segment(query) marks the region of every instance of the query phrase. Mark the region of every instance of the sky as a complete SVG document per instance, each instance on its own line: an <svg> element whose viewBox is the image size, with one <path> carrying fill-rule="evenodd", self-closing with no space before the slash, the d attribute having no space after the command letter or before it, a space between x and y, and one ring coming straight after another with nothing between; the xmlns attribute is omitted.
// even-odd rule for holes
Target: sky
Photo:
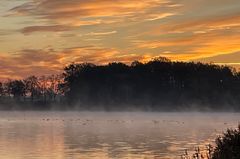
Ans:
<svg viewBox="0 0 240 159"><path fill-rule="evenodd" d="M105 64L109 62L120 62L129 63L134 60L147 61L155 57L162 56L167 57L172 60L185 61L196 61L228 65L240 69L240 0L0 0L0 79L17 78L24 78L31 75L47 75L60 73L65 66L71 63L88 62L98 64Z"/></svg>

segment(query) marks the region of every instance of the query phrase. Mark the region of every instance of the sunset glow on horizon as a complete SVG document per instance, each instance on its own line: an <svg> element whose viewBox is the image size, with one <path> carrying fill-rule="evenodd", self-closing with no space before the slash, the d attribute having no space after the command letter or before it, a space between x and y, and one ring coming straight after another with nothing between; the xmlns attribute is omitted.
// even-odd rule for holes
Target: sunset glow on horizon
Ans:
<svg viewBox="0 0 240 159"><path fill-rule="evenodd" d="M159 56L167 57L172 60L210 62L223 65L229 65L240 69L240 1L236 0L140 0L1 0L0 11L0 79L15 78L22 78L31 75L44 75L60 73L65 65L74 62L89 62L97 64L104 64L115 61L129 63L135 60L146 61Z"/></svg>

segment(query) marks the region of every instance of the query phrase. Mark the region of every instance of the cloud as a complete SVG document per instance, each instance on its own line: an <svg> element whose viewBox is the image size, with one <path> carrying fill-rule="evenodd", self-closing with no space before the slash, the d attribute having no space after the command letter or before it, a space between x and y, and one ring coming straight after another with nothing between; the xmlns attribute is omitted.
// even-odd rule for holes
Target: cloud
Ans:
<svg viewBox="0 0 240 159"><path fill-rule="evenodd" d="M89 35L96 36L101 36L113 34L117 33L117 31L110 31L108 32L92 32L85 35Z"/></svg>
<svg viewBox="0 0 240 159"><path fill-rule="evenodd" d="M197 59L194 61L198 61L206 63L213 63L221 65L226 65L231 66L235 68L240 71L240 51L236 52L235 52L219 55L218 55L210 57Z"/></svg>
<svg viewBox="0 0 240 159"><path fill-rule="evenodd" d="M240 38L240 34L237 33L240 27L236 27L229 30L213 30L208 32L194 33L187 33L183 32L183 33L168 34L169 36L162 37L160 40L154 40L136 41L132 43L140 49L160 51L158 53L162 53L172 59L177 60L182 60L186 61L215 56L240 51L240 43L238 39ZM163 52L169 52L166 54Z"/></svg>
<svg viewBox="0 0 240 159"><path fill-rule="evenodd" d="M214 30L218 30L231 29L229 28L240 26L240 17L239 15L235 13L235 14L221 16L219 17L205 17L201 19L190 19L180 23L175 24L177 25L173 25L161 27L159 27L163 30L170 32L176 32L197 31L203 31L208 32Z"/></svg>
<svg viewBox="0 0 240 159"><path fill-rule="evenodd" d="M88 46L86 47L69 48L61 51L61 58L59 58L59 61L61 61L61 63L69 63L67 64L74 62L88 62L98 64L107 64L107 63L116 61L120 62L129 63L135 60L144 60L148 57L147 54L139 54L119 52L119 51L113 48L106 48L91 46Z"/></svg>
<svg viewBox="0 0 240 159"><path fill-rule="evenodd" d="M127 54L121 53L116 50L112 48L104 48L92 46L85 46L83 47L69 48L61 50L48 49L44 50L40 49L36 50L32 49L25 49L11 55L2 53L0 55L0 79L15 78L23 78L32 75L38 75L36 76L62 73L64 67L69 64L74 62L77 63L88 62L96 64L106 64L110 62L116 61L128 63L132 62L134 60L141 60L143 61L152 56L145 55L133 54Z"/></svg>
<svg viewBox="0 0 240 159"><path fill-rule="evenodd" d="M59 25L54 25L52 26L29 26L22 29L21 32L26 35L27 34L29 34L35 32L60 32L70 30L70 27L63 26Z"/></svg>
<svg viewBox="0 0 240 159"><path fill-rule="evenodd" d="M90 0L86 1L80 0L54 0L48 1L44 0L28 0L30 1L23 4L13 8L9 11L14 15L19 15L34 16L37 18L46 19L61 25L81 26L82 25L91 25L102 23L112 23L124 20L125 17L139 17L139 15L144 14L150 11L155 13L154 17L150 16L153 18L163 18L171 14L157 14L156 8L162 6L168 6L172 8L175 3L170 3L169 0L123 0L125 1L119 0Z"/></svg>
<svg viewBox="0 0 240 159"><path fill-rule="evenodd" d="M212 62L217 63L232 64L240 64L240 51L236 52L230 53L219 55L218 55L206 58L196 59L197 61Z"/></svg>
<svg viewBox="0 0 240 159"><path fill-rule="evenodd" d="M200 59L209 58L216 59L216 62L225 63L218 60L218 55L225 55L240 51L240 30L240 1L234 0L213 0L209 1L205 0L145 0L23 0L10 5L6 8L12 8L7 16L1 17L0 36L5 36L1 40L0 47L2 52L18 52L15 54L1 54L0 64L3 71L13 77L14 73L21 77L34 72L33 68L39 73L56 72L65 65L71 62L82 62L105 63L113 61L118 61L129 62L136 59L141 61L157 56L166 56L174 60L190 61ZM229 56L229 63L236 64L237 62L233 56ZM16 31L12 34L8 34L7 29ZM43 49L50 45L52 49Z"/></svg>
<svg viewBox="0 0 240 159"><path fill-rule="evenodd" d="M145 20L149 21L152 21L162 19L170 16L177 15L177 13L164 13L160 14L153 14L149 15L149 18Z"/></svg>
<svg viewBox="0 0 240 159"><path fill-rule="evenodd" d="M13 55L1 53L0 60L0 79L2 78L6 79L7 78L19 78L28 76L33 75L49 74L56 73L60 68L60 64L57 60L57 56L55 54L51 53L50 54L50 50L46 51L42 50L33 50L30 49L26 50L22 50L17 53Z"/></svg>

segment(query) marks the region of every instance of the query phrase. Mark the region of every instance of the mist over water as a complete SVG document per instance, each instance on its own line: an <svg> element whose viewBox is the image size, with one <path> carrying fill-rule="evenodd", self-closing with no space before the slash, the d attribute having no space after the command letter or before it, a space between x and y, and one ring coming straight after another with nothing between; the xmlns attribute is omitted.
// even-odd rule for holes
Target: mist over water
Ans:
<svg viewBox="0 0 240 159"><path fill-rule="evenodd" d="M66 112L56 111L2 111L0 114L0 157L6 159L30 159L34 158L39 159L86 159L90 158L103 159L109 159L116 158L120 159L131 158L141 159L148 158L170 159L179 158L185 149L193 150L197 146L204 146L209 143L213 143L216 137L228 128L235 128L240 120L240 113L161 113L139 112L76 112L70 111Z"/></svg>

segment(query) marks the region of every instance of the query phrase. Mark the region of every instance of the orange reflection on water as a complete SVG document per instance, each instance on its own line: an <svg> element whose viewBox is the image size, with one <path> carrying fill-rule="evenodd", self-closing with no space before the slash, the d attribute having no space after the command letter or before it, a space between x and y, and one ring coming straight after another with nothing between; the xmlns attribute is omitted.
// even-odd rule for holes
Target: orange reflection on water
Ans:
<svg viewBox="0 0 240 159"><path fill-rule="evenodd" d="M30 159L34 158L39 159L108 159L116 158L121 159L168 159L180 158L185 149L194 150L195 146L200 146L204 147L207 143L212 143L217 135L223 131L228 127L233 127L237 125L237 121L240 121L240 115L236 113L182 113L144 113L140 112L130 113L106 113L100 112L96 113L82 112L0 112L0 157L6 159Z"/></svg>

